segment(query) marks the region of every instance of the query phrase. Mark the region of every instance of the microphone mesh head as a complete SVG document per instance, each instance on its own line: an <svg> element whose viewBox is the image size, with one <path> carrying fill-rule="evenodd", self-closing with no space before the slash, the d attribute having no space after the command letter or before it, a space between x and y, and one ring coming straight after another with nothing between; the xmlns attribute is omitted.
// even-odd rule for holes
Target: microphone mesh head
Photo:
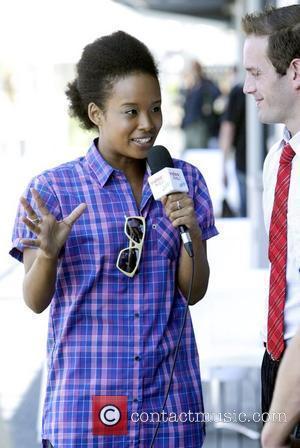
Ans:
<svg viewBox="0 0 300 448"><path fill-rule="evenodd" d="M147 162L150 168L151 174L154 174L159 171L166 167L173 168L174 164L170 154L168 150L164 146L159 145L155 146L154 146L150 149L148 153Z"/></svg>

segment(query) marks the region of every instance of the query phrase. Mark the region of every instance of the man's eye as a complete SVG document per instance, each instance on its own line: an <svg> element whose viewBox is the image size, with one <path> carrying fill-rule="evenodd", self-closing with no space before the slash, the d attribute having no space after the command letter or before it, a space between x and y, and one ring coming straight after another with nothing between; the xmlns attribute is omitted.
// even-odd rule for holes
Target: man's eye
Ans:
<svg viewBox="0 0 300 448"><path fill-rule="evenodd" d="M153 108L153 112L160 112L161 110L161 106L156 106Z"/></svg>

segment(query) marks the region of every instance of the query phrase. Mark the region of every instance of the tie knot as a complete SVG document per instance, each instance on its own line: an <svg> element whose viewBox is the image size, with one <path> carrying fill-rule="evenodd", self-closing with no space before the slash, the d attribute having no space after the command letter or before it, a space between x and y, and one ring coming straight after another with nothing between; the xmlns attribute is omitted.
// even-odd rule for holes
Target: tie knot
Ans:
<svg viewBox="0 0 300 448"><path fill-rule="evenodd" d="M282 152L280 160L280 164L289 164L292 160L295 155L295 153L293 149L291 147L289 143L286 143L284 147Z"/></svg>

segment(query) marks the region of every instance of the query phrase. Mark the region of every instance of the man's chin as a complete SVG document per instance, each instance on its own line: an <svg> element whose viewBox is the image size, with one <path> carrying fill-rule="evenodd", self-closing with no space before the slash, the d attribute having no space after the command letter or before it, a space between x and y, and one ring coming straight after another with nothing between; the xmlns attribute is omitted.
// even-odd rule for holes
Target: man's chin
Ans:
<svg viewBox="0 0 300 448"><path fill-rule="evenodd" d="M259 111L258 114L259 119L261 123L266 124L273 124L278 122L276 120L271 118L271 117L266 116L266 114L265 114L261 111Z"/></svg>

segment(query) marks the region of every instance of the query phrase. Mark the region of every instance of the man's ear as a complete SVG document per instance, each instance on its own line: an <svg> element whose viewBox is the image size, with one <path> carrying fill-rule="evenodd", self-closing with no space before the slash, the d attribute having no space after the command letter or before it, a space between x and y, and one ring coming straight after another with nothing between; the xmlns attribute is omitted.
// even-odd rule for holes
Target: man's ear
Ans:
<svg viewBox="0 0 300 448"><path fill-rule="evenodd" d="M98 128L101 127L102 121L103 113L99 107L94 103L89 103L88 108L88 114L89 118Z"/></svg>
<svg viewBox="0 0 300 448"><path fill-rule="evenodd" d="M294 58L290 64L290 68L292 73L293 78L293 83L294 83L297 90L300 90L300 58Z"/></svg>

